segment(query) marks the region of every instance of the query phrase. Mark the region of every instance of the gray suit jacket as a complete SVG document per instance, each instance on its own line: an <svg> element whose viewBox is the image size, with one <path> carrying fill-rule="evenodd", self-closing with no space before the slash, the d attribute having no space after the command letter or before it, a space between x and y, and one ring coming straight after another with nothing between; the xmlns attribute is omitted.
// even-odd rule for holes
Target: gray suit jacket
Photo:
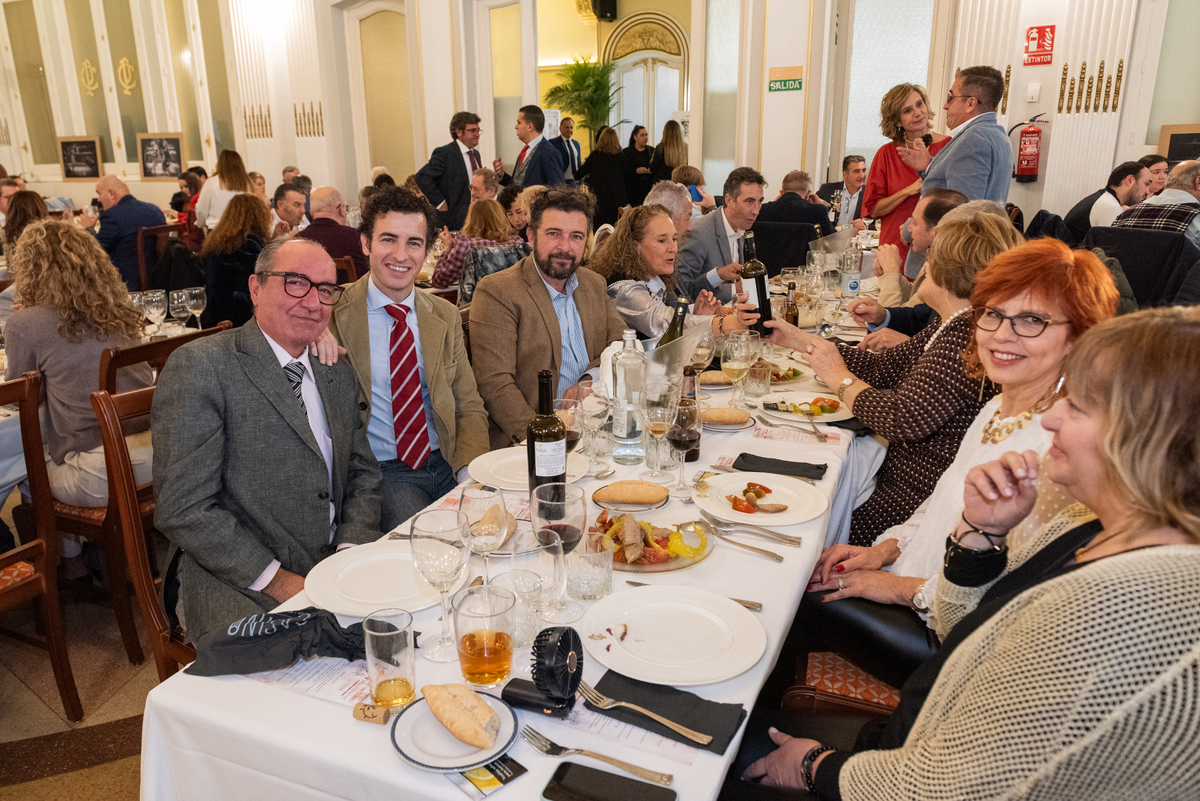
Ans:
<svg viewBox="0 0 1200 801"><path fill-rule="evenodd" d="M988 112L978 116L936 154L925 172L921 174L923 195L935 188L946 188L962 192L969 200L988 199L1002 203L1006 202L1012 176L1012 147L1003 129L998 126L996 113Z"/></svg>
<svg viewBox="0 0 1200 801"><path fill-rule="evenodd" d="M271 596L247 589L275 558L288 571L304 576L341 543L361 544L379 539L381 493L379 468L368 444L359 404L365 404L348 359L328 368L310 359L328 423L333 453L332 489L337 535L329 542L329 475L308 422L277 359L254 319L242 327L185 345L172 354L159 379L152 411L157 528L183 553L179 563L180 592L188 640L245 615L267 612L278 604Z"/></svg>
<svg viewBox="0 0 1200 801"><path fill-rule="evenodd" d="M735 260L730 251L721 209L716 209L694 224L692 231L686 234L677 254L675 265L676 283L694 302L701 290L709 289L720 301L727 302L732 299L731 285L724 283L715 288L711 286L707 277L708 272L731 263Z"/></svg>

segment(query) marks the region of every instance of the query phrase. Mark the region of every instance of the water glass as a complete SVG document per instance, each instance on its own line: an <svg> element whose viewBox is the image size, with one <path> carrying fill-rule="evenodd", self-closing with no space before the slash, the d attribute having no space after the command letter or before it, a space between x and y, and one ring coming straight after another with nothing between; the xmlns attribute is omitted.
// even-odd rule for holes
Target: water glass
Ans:
<svg viewBox="0 0 1200 801"><path fill-rule="evenodd" d="M151 290L142 293L143 310L147 319L157 327L161 327L167 314L167 295L165 290Z"/></svg>
<svg viewBox="0 0 1200 801"><path fill-rule="evenodd" d="M186 329L186 324L191 315L189 307L190 290L185 289L183 290L171 290L169 297L169 311L177 326Z"/></svg>
<svg viewBox="0 0 1200 801"><path fill-rule="evenodd" d="M581 601L597 601L612 594L613 553L602 545L598 538L594 542L587 537L580 545L566 557L567 594L572 598Z"/></svg>
<svg viewBox="0 0 1200 801"><path fill-rule="evenodd" d="M501 489L478 482L471 481L464 485L460 495L459 509L466 514L470 525L468 537L471 550L482 557L484 570L484 584L490 583L488 569L488 555L502 545L508 535L508 514L505 503L504 494ZM498 509L499 514L491 510Z"/></svg>
<svg viewBox="0 0 1200 801"><path fill-rule="evenodd" d="M398 608L389 608L376 611L364 619L363 624L367 669L373 705L383 707L406 706L415 699L415 676L412 616L409 612Z"/></svg>
<svg viewBox="0 0 1200 801"><path fill-rule="evenodd" d="M540 578L530 571L514 570L493 576L488 585L512 591L516 600L512 613L512 621L511 638L514 651L526 649L531 647L540 628L536 611L529 603L530 597L540 589Z"/></svg>
<svg viewBox="0 0 1200 801"><path fill-rule="evenodd" d="M636 411L643 428L653 439L648 446L657 449L659 443L665 436L675 416L675 411L679 400L680 390L678 386L669 382L655 381L646 384L641 392L635 392ZM641 473L639 477L643 480L659 483L668 483L671 479L671 475L662 470L660 465L656 464L651 470Z"/></svg>
<svg viewBox="0 0 1200 801"><path fill-rule="evenodd" d="M458 639L458 658L464 681L475 687L488 687L504 682L511 674L513 653L512 632L512 612L516 598L512 591L498 587L485 585L461 589L455 596L453 604L455 627Z"/></svg>
<svg viewBox="0 0 1200 801"><path fill-rule="evenodd" d="M759 400L769 391L772 368L770 365L757 365L749 367L743 380L743 391L746 397L755 401ZM757 404L750 404L752 408L757 408Z"/></svg>
<svg viewBox="0 0 1200 801"><path fill-rule="evenodd" d="M603 385L595 385L589 378L578 383L576 411L581 422L584 444L580 452L589 455L589 470L599 466L598 458L600 449L596 447L599 431L607 420L611 405L609 399L596 388L603 389Z"/></svg>

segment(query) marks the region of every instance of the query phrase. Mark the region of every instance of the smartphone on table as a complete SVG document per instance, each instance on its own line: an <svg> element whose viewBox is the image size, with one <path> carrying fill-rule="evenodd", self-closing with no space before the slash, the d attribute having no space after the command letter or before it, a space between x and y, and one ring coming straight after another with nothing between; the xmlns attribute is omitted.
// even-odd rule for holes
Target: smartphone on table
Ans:
<svg viewBox="0 0 1200 801"><path fill-rule="evenodd" d="M569 761L560 764L542 793L543 801L676 801L678 795L674 790L623 775L607 772Z"/></svg>

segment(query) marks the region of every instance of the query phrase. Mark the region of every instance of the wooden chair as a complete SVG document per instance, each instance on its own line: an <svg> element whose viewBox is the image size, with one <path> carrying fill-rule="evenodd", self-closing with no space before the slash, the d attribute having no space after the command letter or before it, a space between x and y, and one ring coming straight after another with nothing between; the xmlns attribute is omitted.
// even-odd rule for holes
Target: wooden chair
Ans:
<svg viewBox="0 0 1200 801"><path fill-rule="evenodd" d="M122 368L148 362L155 371L161 371L172 352L179 347L192 341L230 329L232 325L230 321L222 321L207 329L194 331L186 334L122 349L118 348L107 349L101 354L99 378L99 386L111 394L116 394L117 390L116 385L117 371Z"/></svg>
<svg viewBox="0 0 1200 801"><path fill-rule="evenodd" d="M166 225L138 228L136 248L138 260L139 278L141 290L146 292L150 287L150 273L172 236L182 237L185 227L183 223L175 223ZM147 252L148 242L154 240L154 249L151 254Z"/></svg>
<svg viewBox="0 0 1200 801"><path fill-rule="evenodd" d="M34 637L5 630L5 634L24 642L46 649L50 655L52 668L67 717L74 722L83 718L82 708L69 660L57 588L58 538L53 519L43 514L34 524L36 536L24 541L23 545L0 556L0 611L5 611L27 600L33 600L44 637ZM37 417L42 380L38 372L28 372L20 379L0 384L0 404L19 403L21 417ZM23 430L23 444L27 453L33 446L40 457L42 446L40 441L30 442ZM29 476L31 486L39 481L39 477ZM48 485L42 489L49 491Z"/></svg>
<svg viewBox="0 0 1200 801"><path fill-rule="evenodd" d="M472 363L469 329L469 321L470 305L460 308L460 315L464 344L468 357L469 363Z"/></svg>
<svg viewBox="0 0 1200 801"><path fill-rule="evenodd" d="M333 259L335 265L336 273L336 281L339 285L343 285L351 283L357 279L356 269L352 257L348 256Z"/></svg>
<svg viewBox="0 0 1200 801"><path fill-rule="evenodd" d="M430 294L448 301L453 304L457 305L459 295L459 291L458 287L450 287L443 289L435 289L429 290Z"/></svg>
<svg viewBox="0 0 1200 801"><path fill-rule="evenodd" d="M137 487L127 446L120 422L150 413L155 388L151 387L115 395L104 390L91 394L91 401L101 429L111 498L115 501L119 530L123 537L128 569L143 618L149 629L152 650L160 680L164 681L176 672L179 664L188 664L196 658L195 648L184 642L182 629L171 627L165 609L159 599L158 584L154 577Z"/></svg>

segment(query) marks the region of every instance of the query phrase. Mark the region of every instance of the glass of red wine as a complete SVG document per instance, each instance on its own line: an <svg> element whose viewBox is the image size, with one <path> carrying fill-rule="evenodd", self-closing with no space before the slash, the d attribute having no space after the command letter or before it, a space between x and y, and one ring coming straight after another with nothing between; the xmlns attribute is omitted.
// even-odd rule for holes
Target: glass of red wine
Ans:
<svg viewBox="0 0 1200 801"><path fill-rule="evenodd" d="M564 557L577 547L585 533L587 506L583 490L571 484L555 482L538 486L531 494L531 518L533 529L539 541L548 543L556 540L561 543L561 551ZM560 625L574 622L582 617L584 609L565 595L565 580L561 589L541 610L542 617L547 622Z"/></svg>
<svg viewBox="0 0 1200 801"><path fill-rule="evenodd" d="M571 453L579 443L582 433L582 416L579 407L579 401L574 399L559 399L554 401L553 406L555 414L562 420L566 429L566 452Z"/></svg>
<svg viewBox="0 0 1200 801"><path fill-rule="evenodd" d="M679 400L675 416L666 434L667 441L680 457L680 471L678 483L670 487L670 495L675 498L690 498L692 487L686 484L684 478L685 455L688 451L698 447L701 435L703 411L709 407L693 398L683 398Z"/></svg>

